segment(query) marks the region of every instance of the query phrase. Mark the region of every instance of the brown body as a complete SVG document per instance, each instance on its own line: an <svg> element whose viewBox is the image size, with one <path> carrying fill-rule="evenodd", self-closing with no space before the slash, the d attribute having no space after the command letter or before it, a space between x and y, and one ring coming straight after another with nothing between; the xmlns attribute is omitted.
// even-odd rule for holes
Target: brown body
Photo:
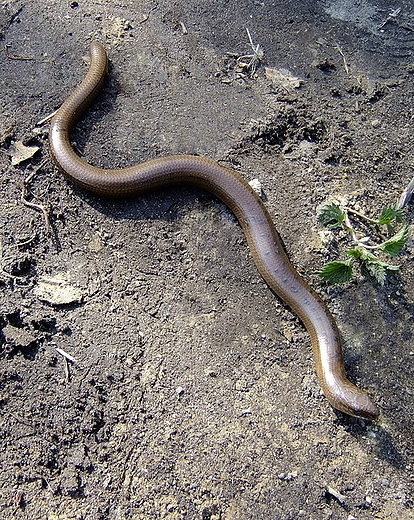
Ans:
<svg viewBox="0 0 414 520"><path fill-rule="evenodd" d="M378 409L366 394L346 379L339 333L333 318L322 300L299 275L290 262L281 244L278 234L262 201L249 185L238 173L207 158L188 155L173 156L152 160L127 168L115 170L106 170L89 165L75 153L70 143L70 130L81 114L92 101L102 85L107 71L107 55L101 44L93 42L90 47L91 64L85 79L63 104L52 120L49 139L52 157L58 167L74 183L90 191L107 196L116 197L142 193L155 188L175 184L189 184L203 188L217 196L234 212L246 235L257 268L272 290L296 312L310 334L317 372L323 391L333 407L346 413L372 419L378 415Z"/></svg>

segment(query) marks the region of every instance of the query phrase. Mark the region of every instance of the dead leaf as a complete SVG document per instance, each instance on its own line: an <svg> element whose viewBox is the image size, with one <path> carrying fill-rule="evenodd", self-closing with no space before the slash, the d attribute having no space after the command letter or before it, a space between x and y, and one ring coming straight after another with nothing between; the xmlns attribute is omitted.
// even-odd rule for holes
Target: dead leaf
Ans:
<svg viewBox="0 0 414 520"><path fill-rule="evenodd" d="M81 302L83 298L83 293L80 288L73 285L69 280L67 273L60 273L53 276L45 276L40 279L34 290L35 295L41 300L46 301L52 305L62 305Z"/></svg>
<svg viewBox="0 0 414 520"><path fill-rule="evenodd" d="M11 158L11 162L13 166L17 165L26 160L32 158L39 149L39 147L35 146L25 146L21 140L16 142L12 143L10 151Z"/></svg>
<svg viewBox="0 0 414 520"><path fill-rule="evenodd" d="M282 87L286 89L299 88L304 82L303 80L292 75L290 71L286 69L276 69L265 67L265 74L266 78L270 80L274 85Z"/></svg>

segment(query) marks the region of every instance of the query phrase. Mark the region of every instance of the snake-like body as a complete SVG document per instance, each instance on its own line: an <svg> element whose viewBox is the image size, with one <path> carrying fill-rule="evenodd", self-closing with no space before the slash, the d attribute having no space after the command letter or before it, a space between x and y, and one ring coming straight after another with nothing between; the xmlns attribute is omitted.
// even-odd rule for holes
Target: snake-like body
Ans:
<svg viewBox="0 0 414 520"><path fill-rule="evenodd" d="M189 155L177 155L150 160L124 169L103 169L88 164L75 153L70 142L71 129L82 113L90 104L101 88L107 72L107 53L100 43L93 42L90 46L90 67L83 81L66 100L52 119L49 138L51 154L55 163L68 179L85 189L105 196L118 197L140 194L153 189L167 186L188 184L205 189L221 199L235 214L244 231L254 260L259 271L272 290L293 309L303 322L311 338L317 374L324 393L333 407L348 414L372 419L378 416L379 411L368 395L348 380L345 374L340 336L336 323L322 300L297 272L287 257L269 214L260 198L245 180L236 172L208 158Z"/></svg>

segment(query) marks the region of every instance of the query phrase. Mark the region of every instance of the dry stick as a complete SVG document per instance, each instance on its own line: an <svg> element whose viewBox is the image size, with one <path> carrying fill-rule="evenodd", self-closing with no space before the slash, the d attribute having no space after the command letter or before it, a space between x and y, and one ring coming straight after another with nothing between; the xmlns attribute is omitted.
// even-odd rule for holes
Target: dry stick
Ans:
<svg viewBox="0 0 414 520"><path fill-rule="evenodd" d="M362 213L350 208L347 208L347 211L355 215L372 223L377 224L378 224L378 221L368 217Z"/></svg>
<svg viewBox="0 0 414 520"><path fill-rule="evenodd" d="M30 423L24 420L17 416L13 413L8 411L5 412L19 423L32 429L34 435L50 444L57 446L56 442L52 440L47 438L38 432L38 428L37 428Z"/></svg>
<svg viewBox="0 0 414 520"><path fill-rule="evenodd" d="M54 493L49 483L49 482L46 477L39 473L37 473L37 478L41 479L46 485L46 487L50 493L51 492L53 495Z"/></svg>
<svg viewBox="0 0 414 520"><path fill-rule="evenodd" d="M365 248L366 249L378 249L377 245L369 245L366 243L369 237L364 237L358 238L357 233L350 222L348 212L356 215L373 223L378 224L378 222L370 218L355 210L349 208L345 208L345 219L344 223L347 230L351 233L352 239L356 244Z"/></svg>
<svg viewBox="0 0 414 520"><path fill-rule="evenodd" d="M8 59L14 60L25 61L33 61L36 59L33 57L26 57L18 55L11 55L8 53L8 49L11 45L10 44L6 44L1 50L3 50L5 53Z"/></svg>
<svg viewBox="0 0 414 520"><path fill-rule="evenodd" d="M43 204L36 204L27 200L27 198L30 193L29 184L33 178L44 165L46 164L47 160L44 160L39 166L24 179L22 191L21 200L26 206L31 207L43 213L46 225L47 230L50 231L51 227L49 216L49 212Z"/></svg>
<svg viewBox="0 0 414 520"><path fill-rule="evenodd" d="M21 199L22 203L27 206L42 212L44 217L47 232L51 235L54 245L58 251L60 246L56 230L50 220L49 210L42 204L38 204L30 201L26 199L31 193L28 186L31 181L38 172L47 162L45 159L39 166L24 179L23 183Z"/></svg>
<svg viewBox="0 0 414 520"><path fill-rule="evenodd" d="M345 503L347 499L347 497L339 492L339 491L335 489L330 486L327 486L326 489L327 493L328 493L333 497L337 499L341 504Z"/></svg>
<svg viewBox="0 0 414 520"><path fill-rule="evenodd" d="M55 347L55 350L63 357L67 360L71 362L72 363L76 364L76 362L75 358L74 358L62 349L57 347Z"/></svg>
<svg viewBox="0 0 414 520"><path fill-rule="evenodd" d="M352 238L354 242L358 243L358 238L356 233L349 219L348 213L349 212L345 211L345 222L344 222L346 227L351 234Z"/></svg>
<svg viewBox="0 0 414 520"><path fill-rule="evenodd" d="M16 247L21 247L26 246L32 242L37 238L37 233L35 230L32 234L32 236L28 238L28 239L21 242L16 243L15 246ZM33 222L32 220L31 222Z"/></svg>
<svg viewBox="0 0 414 520"><path fill-rule="evenodd" d="M188 31L184 23L185 22L180 21L179 23L182 29L182 34L186 34L184 35L188 34Z"/></svg>
<svg viewBox="0 0 414 520"><path fill-rule="evenodd" d="M152 7L147 13L143 14L141 20L140 19L138 23L141 23L139 24L146 22L149 18L150 13L159 7L158 6L157 4L156 6Z"/></svg>
<svg viewBox="0 0 414 520"><path fill-rule="evenodd" d="M409 202L411 199L412 195L414 191L414 177L413 177L401 195L398 203L397 204L397 209L401 209L405 207Z"/></svg>
<svg viewBox="0 0 414 520"><path fill-rule="evenodd" d="M336 49L342 57L345 70L347 75L349 75L349 69L348 65L346 61L346 59L342 50L339 46L340 45L336 45L335 47Z"/></svg>
<svg viewBox="0 0 414 520"><path fill-rule="evenodd" d="M383 28L389 21L394 20L395 20L398 15L400 14L401 10L401 8L399 8L391 10L386 20L376 28L379 30Z"/></svg>
<svg viewBox="0 0 414 520"><path fill-rule="evenodd" d="M239 66L248 70L250 69L253 74L256 70L257 64L264 59L264 52L262 48L259 44L254 44L249 30L247 27L246 30L249 40L249 44L253 52L253 54L244 55L240 56L236 60ZM242 61L242 60L247 58L250 60L248 64Z"/></svg>
<svg viewBox="0 0 414 520"><path fill-rule="evenodd" d="M64 365L66 380L70 382L70 376L69 363L74 363L75 365L76 361L75 358L74 358L62 349L55 346L55 350L64 358L65 366Z"/></svg>
<svg viewBox="0 0 414 520"><path fill-rule="evenodd" d="M27 201L25 197L27 196L28 192L27 188L24 185L24 188L21 199L24 205L35 209L42 212L44 216L47 231L51 231L51 227L49 218L49 214L47 210L44 205L40 204L37 204Z"/></svg>
<svg viewBox="0 0 414 520"><path fill-rule="evenodd" d="M13 280L26 280L26 277L24 276L13 275L9 273L3 268L1 268L1 273Z"/></svg>
<svg viewBox="0 0 414 520"><path fill-rule="evenodd" d="M49 60L38 60L37 58L28 56L14 55L9 54L8 50L11 45L12 44L6 44L0 51L4 51L6 55L7 58L12 60L27 61L36 61L39 63L48 63L51 61Z"/></svg>
<svg viewBox="0 0 414 520"><path fill-rule="evenodd" d="M57 113L59 109L56 109L56 110L36 123L36 127L42 126L43 124L47 122L54 117L55 114Z"/></svg>
<svg viewBox="0 0 414 520"><path fill-rule="evenodd" d="M64 359L64 367L66 380L67 380L69 383L70 379L69 363L66 357Z"/></svg>

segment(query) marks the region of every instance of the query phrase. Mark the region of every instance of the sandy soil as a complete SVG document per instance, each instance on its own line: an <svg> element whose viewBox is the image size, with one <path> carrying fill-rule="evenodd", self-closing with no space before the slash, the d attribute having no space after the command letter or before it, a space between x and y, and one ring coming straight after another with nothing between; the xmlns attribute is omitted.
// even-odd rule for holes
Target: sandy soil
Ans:
<svg viewBox="0 0 414 520"><path fill-rule="evenodd" d="M396 202L413 174L413 134L414 10L411 2L337 0L269 2L234 0L89 2L1 1L0 30L1 303L0 308L0 519L168 519L233 520L256 519L406 520L414 518L413 485L413 304L412 239L399 259L401 274L379 288L360 278L340 287L329 287L314 274L325 262L336 258L344 243L328 237L317 222L317 208L334 199L346 200L355 208L374 216L384 204ZM333 412L320 390L314 371L308 335L296 316L270 292L255 268L242 231L226 207L206 193L192 189L165 190L132 200L107 201L69 185L48 158L47 126L36 123L54 111L85 74L88 43L96 38L106 46L112 64L103 93L74 131L74 145L92 164L119 167L167 154L196 153L214 158L261 182L267 204L295 266L323 297L338 321L344 340L348 377L370 391L383 412L377 424ZM236 57L251 53L245 27L265 53L254 74L237 66ZM382 25L396 6L402 11ZM66 363L62 350L76 361ZM412 203L405 213L411 223ZM28 154L23 161L16 149Z"/></svg>

